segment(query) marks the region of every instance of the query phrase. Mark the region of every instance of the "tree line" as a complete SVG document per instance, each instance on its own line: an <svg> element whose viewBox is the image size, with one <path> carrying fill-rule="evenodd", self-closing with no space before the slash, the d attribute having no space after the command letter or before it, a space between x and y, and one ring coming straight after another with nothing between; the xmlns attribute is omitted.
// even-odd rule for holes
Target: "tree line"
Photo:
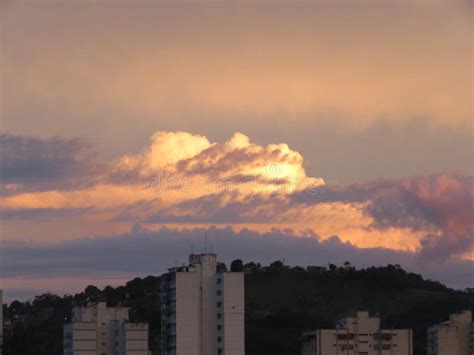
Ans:
<svg viewBox="0 0 474 355"><path fill-rule="evenodd" d="M280 260L264 266L256 262L243 263L239 258L229 265L218 263L219 271L245 271L246 337L246 355L292 355L300 353L301 332L321 328L333 328L335 320L358 310L367 310L372 314L380 314L382 326L386 328L412 328L414 333L414 353L420 355L426 352L426 331L428 326L446 320L450 314L465 309L474 309L474 289L453 290L438 282L426 280L420 275L403 270L399 265L391 265L358 269L347 262L340 266L333 264L327 266L290 267ZM41 294L26 302L15 301L3 306L6 323L4 335L4 355L62 355L62 340L63 324L69 322L73 305L80 305L90 301L106 301L108 306L126 306L130 308L130 316L132 320L149 322L150 328L150 346L154 355L160 354L160 276L148 276L143 278L136 278L121 286L100 289L92 285L85 288L83 292L72 295Z"/></svg>

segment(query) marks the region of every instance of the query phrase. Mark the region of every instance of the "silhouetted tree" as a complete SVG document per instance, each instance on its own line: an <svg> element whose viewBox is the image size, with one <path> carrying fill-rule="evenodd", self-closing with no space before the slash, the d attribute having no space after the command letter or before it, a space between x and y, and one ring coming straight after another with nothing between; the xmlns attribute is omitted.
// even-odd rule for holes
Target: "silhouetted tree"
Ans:
<svg viewBox="0 0 474 355"><path fill-rule="evenodd" d="M219 272L223 272L227 271L227 267L225 263L219 262L218 262L216 266L217 271Z"/></svg>
<svg viewBox="0 0 474 355"><path fill-rule="evenodd" d="M276 260L278 261L275 261L270 264L270 268L273 270L280 270L284 268L284 265L282 261L280 260Z"/></svg>
<svg viewBox="0 0 474 355"><path fill-rule="evenodd" d="M101 294L101 292L96 286L90 285L85 288L85 295L88 301L95 301Z"/></svg>
<svg viewBox="0 0 474 355"><path fill-rule="evenodd" d="M232 261L231 266L231 271L234 272L242 272L243 270L243 264L242 260L238 259Z"/></svg>

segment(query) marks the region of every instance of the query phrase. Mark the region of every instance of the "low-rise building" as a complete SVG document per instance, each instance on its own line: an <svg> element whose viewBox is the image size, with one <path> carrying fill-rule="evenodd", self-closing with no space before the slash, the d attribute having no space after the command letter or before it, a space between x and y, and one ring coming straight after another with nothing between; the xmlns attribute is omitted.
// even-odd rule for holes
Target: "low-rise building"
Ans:
<svg viewBox="0 0 474 355"><path fill-rule="evenodd" d="M412 333L411 329L380 329L380 317L370 317L368 312L357 312L356 316L344 318L337 321L335 329L320 329L303 333L303 345L302 354L307 355L412 355Z"/></svg>
<svg viewBox="0 0 474 355"><path fill-rule="evenodd" d="M427 355L470 355L474 354L474 324L472 318L472 311L466 310L459 313L450 315L449 320L445 322L432 326L428 329L427 340L428 338L427 351Z"/></svg>
<svg viewBox="0 0 474 355"><path fill-rule="evenodd" d="M151 354L148 347L148 323L129 322L129 312L128 308L122 307L106 307L105 301L98 303L91 303L86 306L78 307L74 307L72 314L72 322L64 325L64 334L63 343L64 355L147 355Z"/></svg>

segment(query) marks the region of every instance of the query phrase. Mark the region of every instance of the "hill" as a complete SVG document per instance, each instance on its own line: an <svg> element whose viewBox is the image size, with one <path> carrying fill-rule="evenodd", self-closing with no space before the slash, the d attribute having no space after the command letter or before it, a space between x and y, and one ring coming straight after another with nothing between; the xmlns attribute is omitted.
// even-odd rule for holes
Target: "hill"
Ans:
<svg viewBox="0 0 474 355"><path fill-rule="evenodd" d="M447 319L449 314L464 309L474 309L474 292L452 290L439 283L424 279L419 275L407 272L395 265L357 270L348 263L341 267L333 265L328 268L290 268L278 260L266 268L252 262L243 266L240 261L233 261L231 268L235 270L245 269L246 305L246 355L294 355L300 353L300 336L303 331L319 328L333 327L336 319L356 310L368 310L373 314L380 313L383 328L412 328L414 332L414 354L421 355L425 353L426 331L428 326ZM46 294L38 296L31 302L14 301L9 305L4 305L4 316L13 324L5 333L5 355L62 355L62 325L68 321L73 304L80 304L90 300L106 300L109 306L120 304L130 306L132 320L148 321L150 325L150 342L154 354L159 354L160 335L160 277L149 276L142 279L138 278L116 288L109 286L101 290L94 286L88 286L81 294L61 296Z"/></svg>

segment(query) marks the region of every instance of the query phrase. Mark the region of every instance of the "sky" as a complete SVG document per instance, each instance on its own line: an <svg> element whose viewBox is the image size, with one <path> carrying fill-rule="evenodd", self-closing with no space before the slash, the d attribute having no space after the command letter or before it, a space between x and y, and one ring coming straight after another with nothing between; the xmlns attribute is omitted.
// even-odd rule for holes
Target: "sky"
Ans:
<svg viewBox="0 0 474 355"><path fill-rule="evenodd" d="M473 2L461 0L338 1L191 1L32 1L8 0L0 3L0 203L1 215L0 276L6 299L28 299L41 292L72 293L90 285L118 285L136 276L161 273L184 260L191 249L204 251L206 233L219 259L270 262L279 258L292 265L324 265L349 261L360 267L393 263L458 289L474 285L473 160Z"/></svg>

